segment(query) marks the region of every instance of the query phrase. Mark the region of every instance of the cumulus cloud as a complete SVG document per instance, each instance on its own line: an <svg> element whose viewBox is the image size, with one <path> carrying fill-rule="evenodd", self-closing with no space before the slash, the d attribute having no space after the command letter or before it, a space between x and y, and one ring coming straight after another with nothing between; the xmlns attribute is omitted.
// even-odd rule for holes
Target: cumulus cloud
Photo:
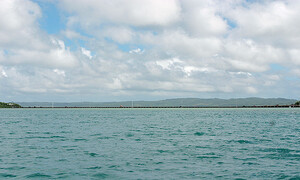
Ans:
<svg viewBox="0 0 300 180"><path fill-rule="evenodd" d="M41 17L41 11L40 7L36 4L28 0L4 0L0 2L0 23L2 24L0 27L0 48L6 49L9 48L23 48L30 49L32 48L41 50L48 48L43 42L43 37L37 38L37 36L40 32L38 26L37 19Z"/></svg>
<svg viewBox="0 0 300 180"><path fill-rule="evenodd" d="M183 11L182 18L183 16L183 23L185 28L188 33L194 36L205 36L203 37L212 36L218 36L222 35L226 33L228 28L228 25L224 18L220 16L218 11L217 9L218 5L217 2L211 1L205 1L191 0L189 1L182 1Z"/></svg>
<svg viewBox="0 0 300 180"><path fill-rule="evenodd" d="M174 22L180 18L180 6L178 1L174 0L167 0L163 1L157 0L143 0L145 1L133 0L125 1L119 0L113 1L105 0L101 0L97 1L89 0L83 2L79 0L64 0L60 2L62 7L69 12L77 14L71 19L74 22L78 22L82 25L87 27L96 25L100 22L108 23L123 24L138 26L166 25L170 24Z"/></svg>
<svg viewBox="0 0 300 180"><path fill-rule="evenodd" d="M82 47L81 50L82 54L86 56L90 59L92 59L93 56L91 55L91 51L88 50Z"/></svg>
<svg viewBox="0 0 300 180"><path fill-rule="evenodd" d="M125 27L110 27L110 26L106 28L100 33L96 35L101 37L102 36L107 37L118 43L122 44L127 43L132 41L135 35L133 31L129 28Z"/></svg>
<svg viewBox="0 0 300 180"><path fill-rule="evenodd" d="M8 77L6 72L3 70L1 70L1 76L4 77Z"/></svg>
<svg viewBox="0 0 300 180"><path fill-rule="evenodd" d="M241 36L251 38L261 43L266 43L271 44L275 47L283 47L296 46L299 48L299 33L300 24L298 18L300 14L298 9L300 5L299 1L294 1L289 0L285 1L267 1L264 3L249 3L246 7L240 6L233 11L228 10L227 15L237 24L237 28L233 31L236 36Z"/></svg>
<svg viewBox="0 0 300 180"><path fill-rule="evenodd" d="M56 67L71 68L77 65L77 61L75 57L70 51L69 49L65 47L64 42L60 40L52 40L52 42L54 46L50 48L47 50L42 51L34 49L14 49L10 50L10 52L1 59L0 60L1 63L7 65L31 65L43 67Z"/></svg>
<svg viewBox="0 0 300 180"><path fill-rule="evenodd" d="M2 0L0 4L0 36L0 92L34 93L43 95L50 94L60 98L59 94L69 94L71 99L78 98L80 93L94 101L96 96L98 101L114 98L127 97L146 98L159 97L163 98L191 96L202 97L206 95L222 97L243 96L271 96L296 97L298 92L286 90L282 87L299 88L300 68L299 54L300 42L299 2L290 0L268 1L226 1L216 0L212 1L186 0L131 0L127 1L119 0L114 1L104 0L95 1L67 0L57 1L55 5L64 14L65 26L58 34L49 34L39 26L39 19L43 18L44 13L38 2L26 0ZM276 70L272 64L280 66L284 70Z"/></svg>
<svg viewBox="0 0 300 180"><path fill-rule="evenodd" d="M144 52L144 50L142 50L139 48L131 50L130 49L129 53L134 54L134 53L137 54L143 54Z"/></svg>

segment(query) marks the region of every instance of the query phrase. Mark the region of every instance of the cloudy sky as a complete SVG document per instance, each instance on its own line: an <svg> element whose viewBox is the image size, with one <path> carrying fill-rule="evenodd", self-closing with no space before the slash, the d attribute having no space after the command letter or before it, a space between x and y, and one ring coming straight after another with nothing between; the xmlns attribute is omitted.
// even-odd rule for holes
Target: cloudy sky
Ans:
<svg viewBox="0 0 300 180"><path fill-rule="evenodd" d="M111 101L134 100L153 100L182 97L217 98L260 97L279 97L300 99L300 1L296 0L211 0L48 0L0 0L0 101Z"/></svg>

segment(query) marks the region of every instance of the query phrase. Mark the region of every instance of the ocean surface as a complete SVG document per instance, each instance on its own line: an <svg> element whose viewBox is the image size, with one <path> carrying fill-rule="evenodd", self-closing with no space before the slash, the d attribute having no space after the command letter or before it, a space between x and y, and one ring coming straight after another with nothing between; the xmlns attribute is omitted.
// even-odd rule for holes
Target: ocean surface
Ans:
<svg viewBox="0 0 300 180"><path fill-rule="evenodd" d="M292 108L288 109L185 109L180 109L0 109L0 179L300 179L300 109Z"/></svg>

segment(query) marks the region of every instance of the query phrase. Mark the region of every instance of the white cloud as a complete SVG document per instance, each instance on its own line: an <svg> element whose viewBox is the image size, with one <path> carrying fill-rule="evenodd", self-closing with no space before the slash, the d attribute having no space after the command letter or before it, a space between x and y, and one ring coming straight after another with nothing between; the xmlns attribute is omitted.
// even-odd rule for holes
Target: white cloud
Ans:
<svg viewBox="0 0 300 180"><path fill-rule="evenodd" d="M43 51L32 49L14 49L10 51L12 52L4 56L5 58L0 59L0 62L7 65L31 65L43 67L50 67L48 68L56 67L71 68L77 65L77 61L76 57L72 54L68 48L66 48L64 42L60 40L54 40L53 38L52 43L56 46L50 47L49 46L49 50Z"/></svg>
<svg viewBox="0 0 300 180"><path fill-rule="evenodd" d="M130 49L129 53L134 54L143 54L144 52L144 50L142 50L139 48L131 50Z"/></svg>
<svg viewBox="0 0 300 180"><path fill-rule="evenodd" d="M161 69L165 69L169 70L173 67L179 67L175 65L177 64L181 64L184 63L180 60L176 58L173 59L169 60L164 60L156 61L156 64L161 67L163 68Z"/></svg>
<svg viewBox="0 0 300 180"><path fill-rule="evenodd" d="M198 38L189 36L188 34L181 30L167 30L162 33L158 35L151 35L147 34L145 35L141 35L145 43L149 43L159 49L158 50L167 52L174 56L188 57L195 58L202 58L200 57L206 58L212 56L221 50L222 40L216 37L202 37Z"/></svg>
<svg viewBox="0 0 300 180"><path fill-rule="evenodd" d="M16 65L23 66L29 65L44 67L74 67L77 62L75 57L69 49L65 45L63 41L46 34L46 33L39 29L38 19L43 15L39 6L31 1L27 0L4 0L0 2L0 24L3 24L0 27L0 61L3 65L12 66Z"/></svg>
<svg viewBox="0 0 300 180"><path fill-rule="evenodd" d="M4 77L8 77L6 72L3 70L1 72L1 76Z"/></svg>
<svg viewBox="0 0 300 180"><path fill-rule="evenodd" d="M247 87L246 90L247 92L251 94L255 94L258 93L257 89L253 87L249 86L251 87Z"/></svg>
<svg viewBox="0 0 300 180"><path fill-rule="evenodd" d="M52 95L69 94L75 98L82 94L92 97L98 97L105 98L138 96L142 98L149 96L165 97L180 96L197 96L214 95L229 97L233 95L248 96L267 94L297 97L296 91L289 93L285 90L277 91L281 86L293 89L300 86L299 81L284 82L289 77L300 78L300 67L299 54L300 43L299 2L290 0L280 1L242 1L238 0L226 1L216 0L212 1L184 0L131 0L127 1L119 0L114 1L104 0L95 1L65 0L57 2L66 22L66 28L61 30L59 34L49 35L39 25L39 19L46 15L37 3L27 0L2 0L0 4L0 35L0 92L37 93L41 94L52 93ZM273 70L272 63L282 66L284 70Z"/></svg>
<svg viewBox="0 0 300 180"><path fill-rule="evenodd" d="M98 0L100 1L88 0L83 2L80 0L64 0L59 2L64 9L71 13L76 14L71 18L73 22L78 22L85 27L89 27L102 23L128 24L129 25L138 26L167 25L173 23L179 19L180 11L180 7L179 3L175 0L142 0L144 1L136 0L127 0L129 1L117 0L113 1L107 0Z"/></svg>
<svg viewBox="0 0 300 180"><path fill-rule="evenodd" d="M93 56L91 55L91 51L88 50L82 47L81 50L82 54L86 56L90 59L92 59Z"/></svg>
<svg viewBox="0 0 300 180"><path fill-rule="evenodd" d="M297 20L300 15L299 9L300 5L299 1L288 0L286 1L267 1L263 3L254 3L250 4L246 7L241 6L235 7L235 10L230 9L225 13L236 23L237 27L234 31L234 36L241 36L250 38L254 39L259 42L271 44L275 47L288 47L295 46L300 47L299 41L300 35L299 36L300 22Z"/></svg>
<svg viewBox="0 0 300 180"><path fill-rule="evenodd" d="M103 32L96 34L96 35L101 37L102 36L108 37L112 39L114 41L121 44L127 43L132 41L135 35L135 34L131 29L124 27L108 27L104 29Z"/></svg>
<svg viewBox="0 0 300 180"><path fill-rule="evenodd" d="M46 48L41 38L40 40L37 36L40 33L38 27L37 19L41 17L41 11L38 5L28 0L1 0L0 3L0 48L29 48L42 49Z"/></svg>
<svg viewBox="0 0 300 180"><path fill-rule="evenodd" d="M183 6L183 22L186 28L187 32L188 32L192 35L197 36L205 36L203 37L212 36L217 36L225 34L227 31L228 26L226 22L218 13L217 9L218 5L216 2L212 1L206 1L190 0L188 1L181 1Z"/></svg>
<svg viewBox="0 0 300 180"><path fill-rule="evenodd" d="M53 72L55 72L57 74L65 77L66 75L65 76L65 71L57 69L54 69Z"/></svg>

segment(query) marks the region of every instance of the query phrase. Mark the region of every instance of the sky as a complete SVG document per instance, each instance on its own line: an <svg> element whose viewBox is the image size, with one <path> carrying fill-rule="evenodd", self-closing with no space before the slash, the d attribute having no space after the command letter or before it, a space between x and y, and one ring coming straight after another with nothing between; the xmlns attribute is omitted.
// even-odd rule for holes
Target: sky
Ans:
<svg viewBox="0 0 300 180"><path fill-rule="evenodd" d="M135 100L154 100L191 97L198 98L239 98L243 97L286 98L300 99L300 1L294 0L132 0L0 0L0 101L30 102L65 102L92 101L97 102Z"/></svg>

